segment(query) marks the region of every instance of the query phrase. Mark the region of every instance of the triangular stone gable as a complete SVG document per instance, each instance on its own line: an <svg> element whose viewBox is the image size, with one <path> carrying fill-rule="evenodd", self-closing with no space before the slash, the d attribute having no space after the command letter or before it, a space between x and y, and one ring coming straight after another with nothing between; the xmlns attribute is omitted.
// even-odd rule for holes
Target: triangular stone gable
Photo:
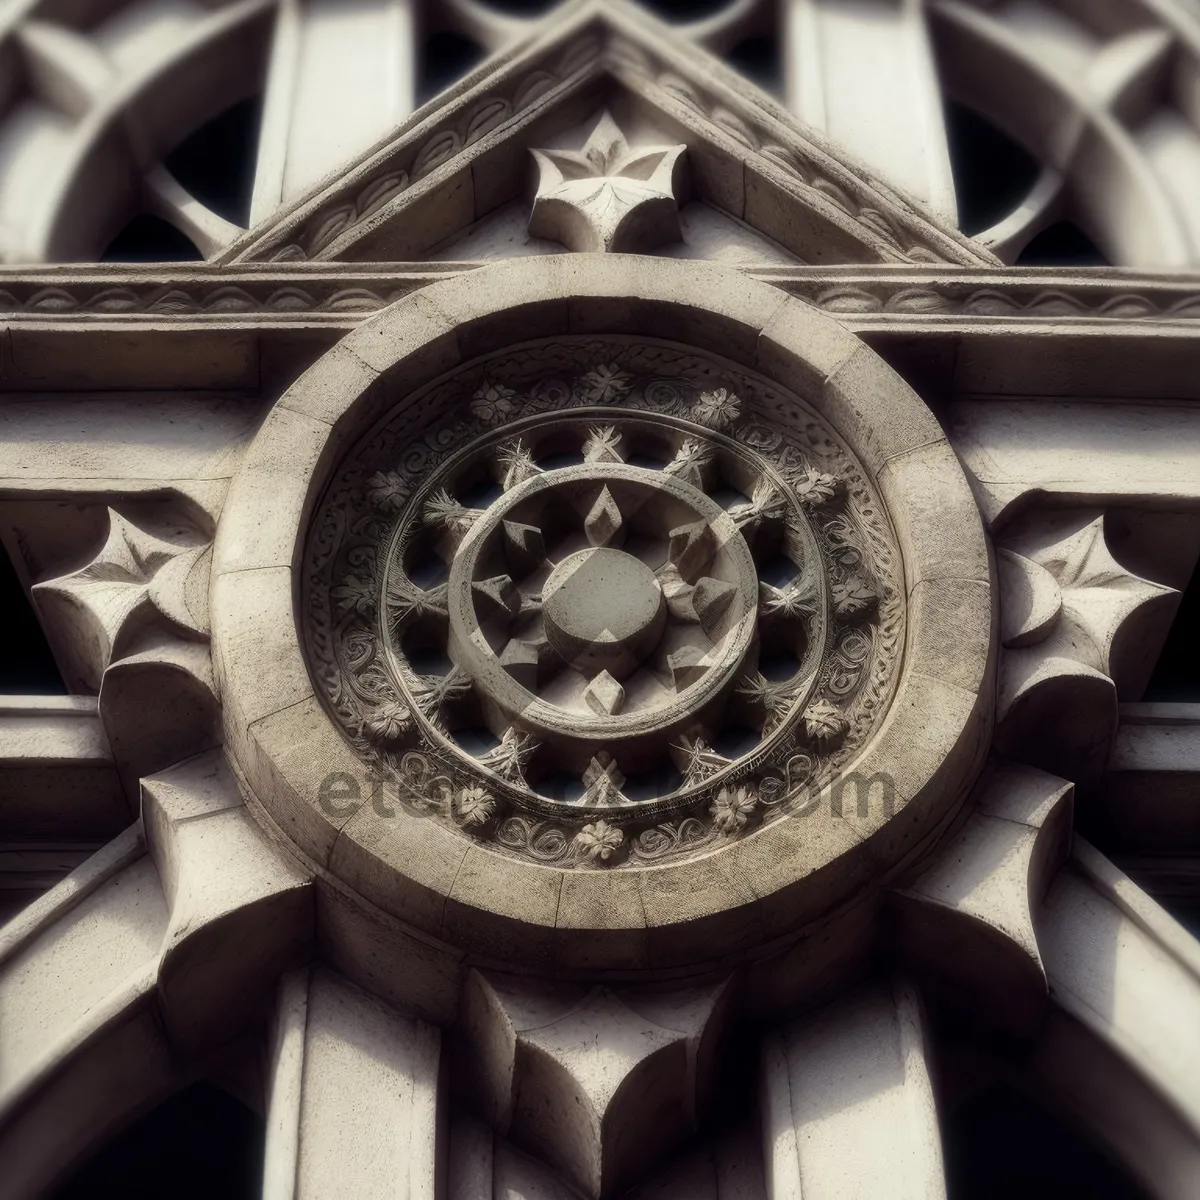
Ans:
<svg viewBox="0 0 1200 1200"><path fill-rule="evenodd" d="M837 156L777 105L717 60L623 0L584 4L550 36L544 35L481 67L433 103L424 107L387 142L306 199L237 241L220 261L420 261L486 216L526 195L531 172L530 149L589 120L604 108L652 126L665 137L687 145L692 197L728 214L808 263L930 262L976 266L997 264L987 251L938 221L860 166Z"/></svg>

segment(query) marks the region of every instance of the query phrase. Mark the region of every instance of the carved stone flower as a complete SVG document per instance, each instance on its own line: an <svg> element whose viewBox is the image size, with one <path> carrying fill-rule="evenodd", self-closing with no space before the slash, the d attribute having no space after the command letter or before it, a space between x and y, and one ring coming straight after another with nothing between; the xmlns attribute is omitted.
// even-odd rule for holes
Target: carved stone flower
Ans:
<svg viewBox="0 0 1200 1200"><path fill-rule="evenodd" d="M487 381L475 393L470 403L470 411L478 418L490 423L498 422L511 414L515 407L513 401L517 394L513 389Z"/></svg>
<svg viewBox="0 0 1200 1200"><path fill-rule="evenodd" d="M710 810L716 827L723 834L732 835L744 827L757 804L757 797L751 789L743 786L736 789L721 788Z"/></svg>
<svg viewBox="0 0 1200 1200"><path fill-rule="evenodd" d="M612 855L624 842L624 835L622 831L610 825L605 820L601 819L593 823L585 825L575 837L574 841L584 855L593 862L608 861Z"/></svg>
<svg viewBox="0 0 1200 1200"><path fill-rule="evenodd" d="M377 709L374 715L366 721L364 727L369 735L375 740L388 743L397 741L407 733L413 723L410 709L401 702L390 702Z"/></svg>
<svg viewBox="0 0 1200 1200"><path fill-rule="evenodd" d="M496 806L495 800L487 790L479 786L468 786L459 790L455 799L455 812L459 824L465 827L473 827L485 824L493 816Z"/></svg>
<svg viewBox="0 0 1200 1200"><path fill-rule="evenodd" d="M372 581L349 575L343 582L331 589L331 595L343 613L352 610L367 617L374 612L376 604L375 586Z"/></svg>
<svg viewBox="0 0 1200 1200"><path fill-rule="evenodd" d="M846 617L856 616L867 611L877 602L877 596L873 588L861 579L853 578L842 583L835 584L832 590L832 597L835 608L839 616Z"/></svg>
<svg viewBox="0 0 1200 1200"><path fill-rule="evenodd" d="M692 407L692 415L695 420L714 429L725 429L732 425L741 413L741 401L736 395L724 387L715 390L703 392Z"/></svg>
<svg viewBox="0 0 1200 1200"><path fill-rule="evenodd" d="M648 252L664 244L681 240L677 194L677 170L686 146L659 146L633 150L609 113L604 111L581 150L531 150L539 171L539 182L529 225L530 236L553 240L576 252Z"/></svg>
<svg viewBox="0 0 1200 1200"><path fill-rule="evenodd" d="M626 395L632 386L632 381L629 375L619 369L615 364L598 366L583 375L580 381L584 399L591 402L601 403L619 399Z"/></svg>
<svg viewBox="0 0 1200 1200"><path fill-rule="evenodd" d="M815 507L828 503L837 492L837 479L833 476L810 467L807 471L801 473L794 484L794 489L798 499L807 506Z"/></svg>
<svg viewBox="0 0 1200 1200"><path fill-rule="evenodd" d="M367 480L367 496L372 505L382 509L398 511L407 499L410 491L407 482L397 472L377 472Z"/></svg>
<svg viewBox="0 0 1200 1200"><path fill-rule="evenodd" d="M810 737L821 740L831 740L844 734L848 728L848 722L840 709L829 701L819 699L806 709L803 716L807 733Z"/></svg>

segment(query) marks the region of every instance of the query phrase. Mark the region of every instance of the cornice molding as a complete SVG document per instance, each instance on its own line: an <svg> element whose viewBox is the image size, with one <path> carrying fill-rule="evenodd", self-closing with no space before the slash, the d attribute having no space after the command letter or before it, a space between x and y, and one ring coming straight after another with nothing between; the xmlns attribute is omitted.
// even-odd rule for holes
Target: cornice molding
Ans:
<svg viewBox="0 0 1200 1200"><path fill-rule="evenodd" d="M235 268L201 267L112 268L106 266L0 271L0 318L79 321L133 318L225 322L252 315L256 322L322 318L351 326L414 291L482 265L468 262L406 265L401 271L384 265L285 263ZM954 317L978 323L1014 319L1057 324L1064 321L1200 323L1200 277L1138 273L1016 269L957 271L941 267L746 268L742 271L851 324Z"/></svg>

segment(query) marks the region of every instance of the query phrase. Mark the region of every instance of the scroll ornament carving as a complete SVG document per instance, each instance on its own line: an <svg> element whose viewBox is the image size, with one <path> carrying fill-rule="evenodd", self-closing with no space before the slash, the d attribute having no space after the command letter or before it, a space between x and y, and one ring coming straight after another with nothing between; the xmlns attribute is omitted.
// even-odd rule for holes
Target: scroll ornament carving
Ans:
<svg viewBox="0 0 1200 1200"><path fill-rule="evenodd" d="M567 339L504 352L420 392L343 462L309 532L305 586L308 653L326 705L359 753L391 774L409 811L444 822L510 856L579 869L617 869L699 851L778 819L855 755L886 712L904 634L898 556L885 515L862 470L834 433L796 398L748 372L664 345L614 339Z"/></svg>

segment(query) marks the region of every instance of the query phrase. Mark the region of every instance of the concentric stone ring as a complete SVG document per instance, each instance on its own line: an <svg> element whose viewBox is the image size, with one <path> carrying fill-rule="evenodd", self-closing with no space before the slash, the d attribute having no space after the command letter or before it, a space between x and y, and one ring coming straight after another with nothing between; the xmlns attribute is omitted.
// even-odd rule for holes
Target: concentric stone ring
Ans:
<svg viewBox="0 0 1200 1200"><path fill-rule="evenodd" d="M449 656L479 692L483 719L498 739L514 726L539 739L538 773L584 773L597 753L609 754L623 773L648 770L665 758L663 748L690 730L708 737L727 706L738 676L752 666L759 600L754 558L733 517L699 488L662 470L608 460L543 469L529 450L528 476L475 516L454 549L448 584ZM453 486L440 476L430 484L430 494L450 493ZM428 507L415 509L428 529Z"/></svg>
<svg viewBox="0 0 1200 1200"><path fill-rule="evenodd" d="M774 288L684 264L606 255L580 262L530 259L434 284L357 329L298 382L264 422L226 504L213 605L214 652L231 758L274 826L341 887L396 917L408 931L555 969L579 966L582 943L589 969L671 968L746 952L820 920L887 882L953 821L977 773L990 719L992 622L988 548L972 493L938 423L906 384L860 339ZM643 742L677 771L645 788L610 755L639 741L606 734L635 726L637 669L618 684L627 694L612 714L562 705L540 661L501 664L516 621L558 563L587 546L587 519L604 489L617 493L645 484L667 539L706 501L747 546L756 584L747 651L728 677L715 665L675 694L681 721ZM701 573L669 587L657 574L670 611L711 607ZM540 551L528 530L558 511L584 540ZM265 503L294 514L294 536L263 542L260 524ZM693 727L711 682L726 711L710 741ZM889 790L884 802L841 792L849 776ZM546 574L517 597L491 580L532 576ZM549 788L555 767L575 780L574 792ZM597 543L640 557L635 538ZM358 782L358 803L326 784ZM671 521L663 496L676 496L684 512Z"/></svg>

